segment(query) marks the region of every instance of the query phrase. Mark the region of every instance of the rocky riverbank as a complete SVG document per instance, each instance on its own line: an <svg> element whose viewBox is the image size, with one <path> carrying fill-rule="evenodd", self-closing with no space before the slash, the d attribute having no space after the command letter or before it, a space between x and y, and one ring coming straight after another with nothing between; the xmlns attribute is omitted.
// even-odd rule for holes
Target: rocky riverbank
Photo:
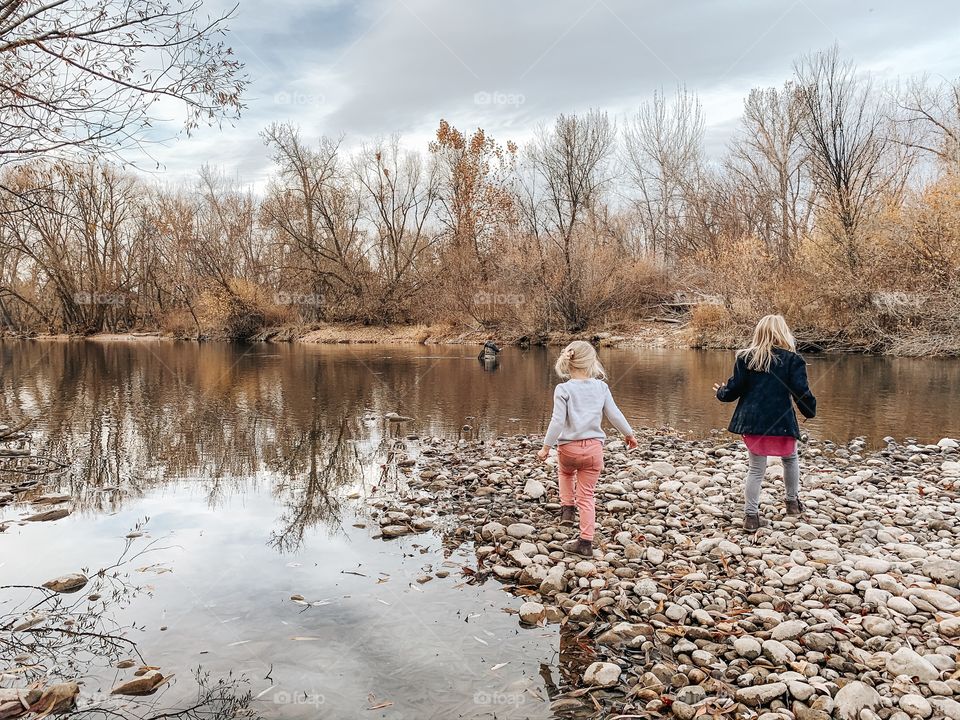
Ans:
<svg viewBox="0 0 960 720"><path fill-rule="evenodd" d="M560 525L555 468L536 462L537 438L517 437L485 443L428 439L411 441L406 490L371 503L385 539L440 527L451 543L475 542L476 567L463 571L469 581L498 580L517 596L518 623L527 628L556 623L586 658L569 686L553 697L553 711L560 716L709 717L814 720L908 720L912 718L960 718L960 504L960 457L957 442L946 438L936 445L889 444L877 453L866 453L860 440L846 446L812 443L802 448L804 518L784 516L779 466L771 466L760 509L767 525L749 535L740 526L746 451L726 435L697 442L652 432L644 435L639 450L628 454L619 440L607 444L606 468L598 488L598 544L591 560L565 554L561 546L574 532Z"/></svg>
<svg viewBox="0 0 960 720"><path fill-rule="evenodd" d="M684 323L650 322L635 322L619 325L614 328L599 327L579 333L553 332L524 333L520 331L499 332L449 324L372 325L350 323L316 323L308 325L289 325L266 328L246 340L253 342L322 344L431 345L482 345L488 338L504 345L526 346L531 345L559 346L576 339L586 339L605 347L670 348L688 348L697 344L687 335ZM107 332L83 335L28 333L0 333L4 337L48 341L83 340L105 342L175 340L197 340L196 336L182 336L154 330L138 332ZM204 341L220 341L237 339L221 335L203 336Z"/></svg>

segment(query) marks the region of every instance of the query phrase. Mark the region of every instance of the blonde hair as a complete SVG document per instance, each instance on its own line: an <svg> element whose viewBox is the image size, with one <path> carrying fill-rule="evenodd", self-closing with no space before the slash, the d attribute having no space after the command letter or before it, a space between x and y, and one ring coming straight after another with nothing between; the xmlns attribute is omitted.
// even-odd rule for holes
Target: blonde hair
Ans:
<svg viewBox="0 0 960 720"><path fill-rule="evenodd" d="M589 343L585 341L574 341L567 345L561 352L555 364L555 371L563 380L570 379L571 370L580 370L585 372L589 377L602 379L606 377L605 371L599 360L595 348Z"/></svg>
<svg viewBox="0 0 960 720"><path fill-rule="evenodd" d="M767 315L760 319L755 328L750 347L738 351L738 356L746 359L748 367L753 371L768 372L774 359L773 349L777 347L796 352L796 345L794 337L783 316L778 315Z"/></svg>

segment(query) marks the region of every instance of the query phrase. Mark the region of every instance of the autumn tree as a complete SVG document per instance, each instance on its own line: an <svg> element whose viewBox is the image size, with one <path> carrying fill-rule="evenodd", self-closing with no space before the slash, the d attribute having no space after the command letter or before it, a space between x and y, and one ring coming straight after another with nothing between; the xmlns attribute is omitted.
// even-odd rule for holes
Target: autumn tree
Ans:
<svg viewBox="0 0 960 720"><path fill-rule="evenodd" d="M438 198L438 217L445 237L455 249L469 248L473 255L478 272L486 279L498 232L511 222L515 213L515 205L511 182L517 150L517 146L510 142L504 147L498 144L481 129L468 136L449 124L446 120L441 120L435 139L430 145L430 151L437 158L440 173L440 190Z"/></svg>

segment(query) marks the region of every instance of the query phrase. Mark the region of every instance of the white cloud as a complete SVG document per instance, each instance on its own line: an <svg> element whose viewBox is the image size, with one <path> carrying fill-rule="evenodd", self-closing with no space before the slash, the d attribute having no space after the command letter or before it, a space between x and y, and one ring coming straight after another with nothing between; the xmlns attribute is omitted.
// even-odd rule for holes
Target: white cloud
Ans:
<svg viewBox="0 0 960 720"><path fill-rule="evenodd" d="M721 152L738 118L743 97L752 86L779 85L790 76L795 57L838 42L845 55L881 77L928 72L950 76L960 75L960 52L955 41L960 22L952 3L943 0L902 4L800 0L771 3L765 0L692 0L682 3L639 3L628 0L539 0L454 3L437 0L405 0L297 2L284 0L261 5L242 0L231 41L253 77L246 113L233 129L204 129L153 152L173 178L188 175L205 161L260 185L270 162L257 134L270 122L288 120L299 124L307 136L346 134L348 146L367 138L401 132L407 146L425 147L442 116L464 130L481 126L499 140L525 140L537 124L552 121L558 113L601 107L618 116L628 112L656 89L682 82L701 96L706 111L708 150Z"/></svg>

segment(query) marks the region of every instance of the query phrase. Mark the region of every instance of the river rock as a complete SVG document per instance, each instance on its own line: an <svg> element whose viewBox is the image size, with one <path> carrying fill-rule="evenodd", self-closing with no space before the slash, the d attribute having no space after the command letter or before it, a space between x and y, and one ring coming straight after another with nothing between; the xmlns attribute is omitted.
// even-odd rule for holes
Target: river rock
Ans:
<svg viewBox="0 0 960 720"><path fill-rule="evenodd" d="M886 670L894 677L901 675L918 678L921 682L926 683L939 678L939 672L932 664L910 648L902 647L886 660Z"/></svg>
<svg viewBox="0 0 960 720"><path fill-rule="evenodd" d="M485 523L481 529L481 535L483 539L490 540L497 540L503 537L506 533L506 529L504 525L498 522L492 521L492 522Z"/></svg>
<svg viewBox="0 0 960 720"><path fill-rule="evenodd" d="M807 629L807 623L801 620L790 620L779 624L771 631L771 638L778 641L795 639L801 636Z"/></svg>
<svg viewBox="0 0 960 720"><path fill-rule="evenodd" d="M733 641L734 649L738 655L752 661L761 655L762 648L761 642L752 636L742 636Z"/></svg>
<svg viewBox="0 0 960 720"><path fill-rule="evenodd" d="M899 704L900 709L912 717L928 718L932 713L932 707L929 701L921 695L915 694L906 694L900 697Z"/></svg>
<svg viewBox="0 0 960 720"><path fill-rule="evenodd" d="M152 694L163 684L168 680L158 670L152 669L137 677L122 683L114 687L110 692L114 695L139 696Z"/></svg>
<svg viewBox="0 0 960 720"><path fill-rule="evenodd" d="M619 666L615 664L607 662L593 662L587 668L583 677L585 684L597 687L610 687L616 685L619 680L621 674L621 670Z"/></svg>
<svg viewBox="0 0 960 720"><path fill-rule="evenodd" d="M951 720L960 720L960 703L951 698L935 696L928 699L936 717Z"/></svg>
<svg viewBox="0 0 960 720"><path fill-rule="evenodd" d="M525 523L512 523L506 527L506 534L513 538L520 539L526 538L532 536L536 532L536 528L532 525Z"/></svg>
<svg viewBox="0 0 960 720"><path fill-rule="evenodd" d="M524 602L519 609L519 618L525 623L535 625L544 619L546 612L543 604L535 602Z"/></svg>
<svg viewBox="0 0 960 720"><path fill-rule="evenodd" d="M944 637L949 638L955 638L960 636L960 617L950 617L939 622L938 629L939 633Z"/></svg>
<svg viewBox="0 0 960 720"><path fill-rule="evenodd" d="M411 527L404 525L389 525L381 527L380 532L383 538L397 538L412 533L413 531Z"/></svg>
<svg viewBox="0 0 960 720"><path fill-rule="evenodd" d="M960 611L960 601L942 591L928 588L910 588L906 595L907 599L917 598L933 606L937 609L946 612L955 612Z"/></svg>
<svg viewBox="0 0 960 720"><path fill-rule="evenodd" d="M793 662L796 658L794 653L778 640L769 639L762 643L762 654L772 662L780 664L785 664L789 662Z"/></svg>
<svg viewBox="0 0 960 720"><path fill-rule="evenodd" d="M852 681L842 687L834 698L834 713L837 720L860 720L862 711L866 710L873 711L879 709L883 703L880 695L875 689L860 681Z"/></svg>
<svg viewBox="0 0 960 720"><path fill-rule="evenodd" d="M922 572L928 577L940 584L956 587L960 584L960 562L946 559L934 559L924 563L922 567Z"/></svg>
<svg viewBox="0 0 960 720"><path fill-rule="evenodd" d="M46 522L59 520L70 515L71 511L69 508L56 508L53 509L34 514L23 519L29 522Z"/></svg>
<svg viewBox="0 0 960 720"><path fill-rule="evenodd" d="M788 570L786 574L782 576L781 581L785 586L792 587L807 582L814 575L814 568L805 566L794 566Z"/></svg>
<svg viewBox="0 0 960 720"><path fill-rule="evenodd" d="M787 692L787 685L783 682L774 682L774 683L754 685L749 687L741 688L736 691L736 700L751 707L755 707L767 705L777 698L783 695Z"/></svg>
<svg viewBox="0 0 960 720"><path fill-rule="evenodd" d="M546 492L546 489L542 482L533 478L529 478L526 483L523 491L526 496L532 499L538 499L544 496Z"/></svg>
<svg viewBox="0 0 960 720"><path fill-rule="evenodd" d="M865 616L862 621L862 626L871 636L878 637L890 637L895 632L895 625L891 620L875 616Z"/></svg>
<svg viewBox="0 0 960 720"><path fill-rule="evenodd" d="M53 579L44 583L43 587L58 593L73 593L78 591L85 587L88 581L88 577L81 573L71 573Z"/></svg>

